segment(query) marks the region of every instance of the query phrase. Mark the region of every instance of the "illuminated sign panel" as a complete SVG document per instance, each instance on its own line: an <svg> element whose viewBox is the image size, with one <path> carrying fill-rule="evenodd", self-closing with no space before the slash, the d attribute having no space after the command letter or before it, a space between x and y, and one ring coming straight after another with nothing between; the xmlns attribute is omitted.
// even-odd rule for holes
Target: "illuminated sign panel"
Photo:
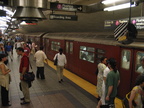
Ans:
<svg viewBox="0 0 144 108"><path fill-rule="evenodd" d="M106 20L104 23L104 28L107 29L114 29L121 23L129 22L128 21L128 17L127 19L113 20ZM137 29L144 29L144 17L134 17L132 18L131 19L131 23L134 24Z"/></svg>
<svg viewBox="0 0 144 108"><path fill-rule="evenodd" d="M83 8L82 10L82 5L74 5L70 4L56 3L50 3L50 9L53 10L67 11L77 11L82 12Z"/></svg>
<svg viewBox="0 0 144 108"><path fill-rule="evenodd" d="M66 20L77 21L78 20L78 16L74 15L66 15L54 14L50 14L49 18L51 19L49 20Z"/></svg>

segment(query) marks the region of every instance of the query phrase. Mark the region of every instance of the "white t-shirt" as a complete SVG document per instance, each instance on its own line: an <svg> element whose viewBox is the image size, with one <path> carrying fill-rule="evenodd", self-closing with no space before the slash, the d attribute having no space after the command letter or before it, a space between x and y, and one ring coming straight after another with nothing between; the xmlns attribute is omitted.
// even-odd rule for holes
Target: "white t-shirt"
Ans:
<svg viewBox="0 0 144 108"><path fill-rule="evenodd" d="M64 54L60 55L60 53L57 53L54 58L53 60L55 60L57 56L58 62L58 66L64 66L67 62L66 57Z"/></svg>
<svg viewBox="0 0 144 108"><path fill-rule="evenodd" d="M137 72L144 73L144 69L141 65L137 70Z"/></svg>
<svg viewBox="0 0 144 108"><path fill-rule="evenodd" d="M48 58L47 57L45 53L41 50L40 50L36 52L34 56L36 59L36 66L39 67L44 67L44 60Z"/></svg>

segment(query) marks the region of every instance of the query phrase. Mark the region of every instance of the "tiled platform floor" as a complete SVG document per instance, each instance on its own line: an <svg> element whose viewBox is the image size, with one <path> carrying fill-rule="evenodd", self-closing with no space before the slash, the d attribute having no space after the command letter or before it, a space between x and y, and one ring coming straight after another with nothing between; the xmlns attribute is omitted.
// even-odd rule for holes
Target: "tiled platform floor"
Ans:
<svg viewBox="0 0 144 108"><path fill-rule="evenodd" d="M70 79L64 78L64 83L58 83L57 78L56 71L52 68L47 65L45 65L45 74L46 78L45 80L37 79L33 82L31 89L30 87L31 103L28 105L20 105L20 98L22 97L22 93L19 89L19 84L20 80L19 79L19 75L18 71L20 58L18 58L15 52L13 56L14 57L13 62L9 61L9 65L8 65L11 70L11 73L12 81L10 85L10 102L13 105L7 108L95 108L97 103L96 97L90 94L69 80ZM31 57L31 62L34 72L36 72L36 69L35 62L32 55ZM1 106L1 101L0 104L0 108L6 108Z"/></svg>

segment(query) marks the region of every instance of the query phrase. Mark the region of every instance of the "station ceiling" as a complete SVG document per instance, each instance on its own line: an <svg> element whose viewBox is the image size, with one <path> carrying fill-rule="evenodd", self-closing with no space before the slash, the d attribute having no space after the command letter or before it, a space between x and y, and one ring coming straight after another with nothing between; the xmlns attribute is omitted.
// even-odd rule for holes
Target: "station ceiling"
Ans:
<svg viewBox="0 0 144 108"><path fill-rule="evenodd" d="M108 12L100 11L87 13L79 12L68 12L60 11L44 10L43 12L46 17L46 20L39 21L37 24L22 25L15 31L18 32L24 33L27 32L95 32L110 31L104 29L104 21L107 20L113 20L127 18L129 17L129 9L123 9L125 10L117 11ZM101 2L101 0L47 0L50 2L56 2L70 4L80 5L84 5L88 6L96 4ZM56 20L50 20L50 14L54 13L52 14L69 15L76 15L78 16L78 20L76 21ZM132 17L137 17L141 16L143 11L142 12L141 5L132 9ZM122 0L121 1L127 2L130 0Z"/></svg>

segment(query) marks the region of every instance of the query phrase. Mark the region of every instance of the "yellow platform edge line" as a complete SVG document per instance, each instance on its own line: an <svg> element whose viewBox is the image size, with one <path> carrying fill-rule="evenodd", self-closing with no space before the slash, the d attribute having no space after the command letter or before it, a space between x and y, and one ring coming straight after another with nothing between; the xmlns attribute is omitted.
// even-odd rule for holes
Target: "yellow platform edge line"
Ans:
<svg viewBox="0 0 144 108"><path fill-rule="evenodd" d="M98 94L96 92L96 86L92 84L78 76L69 71L65 69L64 70L64 76L76 84L80 87L84 89L86 91L92 95L96 97L98 97ZM116 98L115 101L116 108L123 108L122 104L122 100L121 100L118 98ZM47 64L51 67L56 70L56 66L52 64L54 63L53 62L49 60L48 59L48 63Z"/></svg>

